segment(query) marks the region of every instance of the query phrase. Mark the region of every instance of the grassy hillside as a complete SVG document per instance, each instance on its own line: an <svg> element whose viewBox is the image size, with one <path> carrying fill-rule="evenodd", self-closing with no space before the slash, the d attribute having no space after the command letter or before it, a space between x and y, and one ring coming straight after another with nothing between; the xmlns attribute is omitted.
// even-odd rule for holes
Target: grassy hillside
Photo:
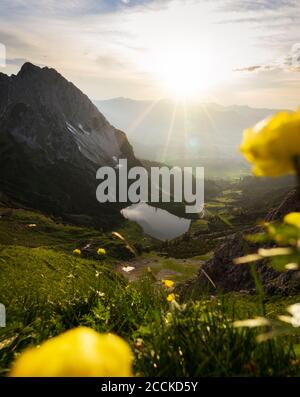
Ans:
<svg viewBox="0 0 300 397"><path fill-rule="evenodd" d="M68 224L59 219L53 219L41 213L22 209L13 209L0 207L0 243L7 245L19 245L29 247L47 247L69 253L76 248L81 248L90 243L97 246L105 248L110 252L110 257L121 258L123 253L122 248L127 245L124 241L115 237L111 233L107 233L92 228L76 226ZM135 222L124 221L121 227L115 229L115 231L126 235L126 242L138 245L144 248L153 244L154 240L142 234L141 228ZM125 258L127 253L124 253Z"/></svg>
<svg viewBox="0 0 300 397"><path fill-rule="evenodd" d="M125 338L130 344L135 355L134 370L135 375L156 376L226 376L293 375L300 374L299 363L292 344L298 342L294 339L279 339L258 344L255 338L258 331L234 328L232 322L236 319L259 315L259 307L256 296L233 295L209 297L204 295L183 303L178 296L176 305L167 301L168 291L157 280L157 275L172 277L181 280L180 273L184 267L184 262L144 252L155 248L156 242L143 234L138 227L128 222L119 231L123 239L92 229L68 225L35 212L2 208L0 222L0 302L7 306L7 327L0 330L0 370L2 375L6 375L15 357L28 346L40 344L43 340L79 325L85 325L102 332L112 331ZM140 273L130 281L116 270L121 263L141 264ZM286 299L274 297L265 302L268 312L274 316L288 303ZM94 252L98 246L107 249L107 255L101 257ZM81 255L73 254L75 248L83 249ZM196 230L207 227L201 223L194 226ZM85 252L83 248L88 242L92 247ZM148 266L148 259L153 265Z"/></svg>

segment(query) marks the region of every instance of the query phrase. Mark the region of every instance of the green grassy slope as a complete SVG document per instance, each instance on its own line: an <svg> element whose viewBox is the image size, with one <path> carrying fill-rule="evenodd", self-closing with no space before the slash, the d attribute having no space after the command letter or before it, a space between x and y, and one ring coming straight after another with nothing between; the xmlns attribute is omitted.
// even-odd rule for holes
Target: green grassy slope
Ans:
<svg viewBox="0 0 300 397"><path fill-rule="evenodd" d="M138 227L128 222L119 231L126 241L96 230L67 225L34 212L19 210L2 209L0 221L0 302L7 306L7 327L0 329L0 373L6 376L15 357L28 346L40 344L43 340L79 325L89 326L100 332L114 332L126 339L130 344L135 355L134 370L135 375L156 376L252 376L295 375L300 374L299 362L289 339L285 338L258 344L255 339L258 331L234 328L232 324L234 319L261 314L256 297L233 295L222 297L199 296L197 300L184 302L177 298L179 305L175 307L167 301L168 291L157 283L154 272L145 270L138 279L130 282L113 270L127 251L128 244L135 250L153 247L155 242L143 235ZM265 304L272 316L281 313L286 302L281 298L274 297ZM159 258L156 271L168 268L174 271L180 271L182 267L179 262L166 258ZM93 251L79 256L72 253L74 248L81 248L89 242ZM106 247L107 253L106 257L98 256L94 252L97 247ZM134 261L143 259L136 254Z"/></svg>

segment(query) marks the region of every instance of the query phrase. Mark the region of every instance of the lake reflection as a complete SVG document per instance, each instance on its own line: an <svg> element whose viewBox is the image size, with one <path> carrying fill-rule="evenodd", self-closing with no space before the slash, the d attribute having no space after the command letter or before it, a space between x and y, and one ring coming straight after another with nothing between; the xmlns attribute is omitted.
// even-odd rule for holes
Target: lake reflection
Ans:
<svg viewBox="0 0 300 397"><path fill-rule="evenodd" d="M183 234L189 230L191 221L188 219L178 217L168 212L168 211L153 207L145 203L137 203L139 204L134 204L122 210L121 212L124 217L139 224L145 232L151 236L161 240L170 240Z"/></svg>

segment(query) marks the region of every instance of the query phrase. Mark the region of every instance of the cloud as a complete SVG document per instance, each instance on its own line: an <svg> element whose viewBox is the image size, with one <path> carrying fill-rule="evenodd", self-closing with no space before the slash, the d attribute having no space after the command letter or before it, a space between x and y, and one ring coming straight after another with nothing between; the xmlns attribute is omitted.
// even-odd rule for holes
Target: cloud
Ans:
<svg viewBox="0 0 300 397"><path fill-rule="evenodd" d="M8 65L12 65L21 66L28 61L26 60L28 59L22 58L13 58L9 59L6 59L6 64Z"/></svg>
<svg viewBox="0 0 300 397"><path fill-rule="evenodd" d="M97 57L96 61L100 66L104 68L104 69L109 68L119 69L124 68L125 64L116 58L113 57L108 55L101 55Z"/></svg>
<svg viewBox="0 0 300 397"><path fill-rule="evenodd" d="M275 70L279 70L296 72L300 72L300 43L295 43L292 47L289 53L283 57L275 60L269 63L260 65L252 65L233 69L234 72L253 72L258 71Z"/></svg>
<svg viewBox="0 0 300 397"><path fill-rule="evenodd" d="M24 0L2 0L0 4L0 16L36 15L51 16L69 18L82 15L90 15L110 13L118 12L140 7L163 7L172 0L76 0L63 2L60 0L32 0L28 1Z"/></svg>
<svg viewBox="0 0 300 397"><path fill-rule="evenodd" d="M246 0L227 0L226 2L222 1L220 8L225 11L232 12L238 12L261 11L276 11L288 8L296 8L300 6L298 0L260 0L256 1Z"/></svg>
<svg viewBox="0 0 300 397"><path fill-rule="evenodd" d="M260 26L262 30L269 31L276 27L289 33L284 35L289 36L291 32L288 32L293 26L297 26L300 22L300 13L299 0L261 0L257 1L235 0L230 0L220 3L219 4L218 9L220 12L220 20L216 23L223 24L243 24Z"/></svg>
<svg viewBox="0 0 300 397"><path fill-rule="evenodd" d="M259 15L247 16L247 15L234 18L226 18L221 20L216 23L220 24L248 24L255 25L263 23L273 26L277 25L278 26L283 23L296 23L300 21L300 15L295 13L294 9L291 9L287 12L278 13L274 14L274 12L268 14L264 12Z"/></svg>
<svg viewBox="0 0 300 397"><path fill-rule="evenodd" d="M251 72L261 69L262 66L260 65L253 65L255 66L251 66L239 68L233 69L234 72L242 72L244 71Z"/></svg>
<svg viewBox="0 0 300 397"><path fill-rule="evenodd" d="M23 48L23 49L27 47L27 44L23 37L19 35L18 32L14 32L8 31L2 26L0 29L0 43L4 44L8 47L10 46L16 48Z"/></svg>
<svg viewBox="0 0 300 397"><path fill-rule="evenodd" d="M112 55L106 54L102 54L104 55L99 55L95 60L95 64L98 68L99 73L106 73L109 69L110 73L110 74L123 73L129 75L134 67L130 61L126 59L121 59L117 55L111 54ZM137 73L135 70L135 75L137 75Z"/></svg>
<svg viewBox="0 0 300 397"><path fill-rule="evenodd" d="M162 7L166 5L166 4L172 0L101 0L103 1L95 0L89 0L85 5L85 9L87 13L95 12L99 13L114 12L118 11L131 9L139 7Z"/></svg>

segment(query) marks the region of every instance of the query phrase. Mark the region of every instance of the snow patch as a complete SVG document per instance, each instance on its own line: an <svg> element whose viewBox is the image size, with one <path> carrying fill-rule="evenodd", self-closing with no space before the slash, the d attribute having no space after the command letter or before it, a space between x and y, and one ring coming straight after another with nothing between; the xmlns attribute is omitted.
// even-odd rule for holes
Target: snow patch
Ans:
<svg viewBox="0 0 300 397"><path fill-rule="evenodd" d="M108 124L102 131L95 130L91 130L91 132L84 130L81 124L78 124L78 129L68 122L66 122L67 129L72 133L79 149L83 155L91 161L97 164L102 164L111 160L113 157L117 159L121 154L119 146L116 137L114 128Z"/></svg>

